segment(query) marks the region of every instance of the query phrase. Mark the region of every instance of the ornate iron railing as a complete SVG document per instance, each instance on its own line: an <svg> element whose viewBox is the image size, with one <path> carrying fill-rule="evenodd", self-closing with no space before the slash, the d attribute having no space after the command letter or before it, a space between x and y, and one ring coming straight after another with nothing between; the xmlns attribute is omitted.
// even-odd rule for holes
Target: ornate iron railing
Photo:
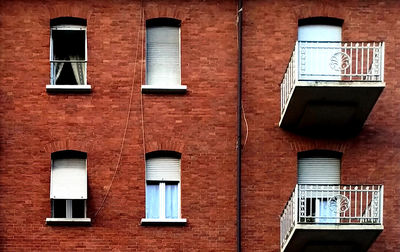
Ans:
<svg viewBox="0 0 400 252"><path fill-rule="evenodd" d="M344 225L348 224L363 225L381 225L383 222L383 185L312 185L298 184L295 188L280 217L280 228L281 226L280 240L281 248L285 245L294 228L298 224L317 224L324 225L329 224Z"/></svg>
<svg viewBox="0 0 400 252"><path fill-rule="evenodd" d="M297 41L282 81L281 84L281 113L284 112L293 90L298 81L350 81L373 82L384 82L384 42L355 42Z"/></svg>

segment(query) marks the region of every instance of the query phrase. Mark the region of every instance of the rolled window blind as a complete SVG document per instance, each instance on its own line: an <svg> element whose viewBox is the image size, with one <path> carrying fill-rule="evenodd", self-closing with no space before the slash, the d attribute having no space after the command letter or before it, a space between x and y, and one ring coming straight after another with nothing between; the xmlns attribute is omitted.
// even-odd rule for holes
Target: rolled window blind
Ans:
<svg viewBox="0 0 400 252"><path fill-rule="evenodd" d="M171 157L157 157L153 158L146 159L146 181L180 181L180 159Z"/></svg>
<svg viewBox="0 0 400 252"><path fill-rule="evenodd" d="M312 157L308 158L300 158L298 161L298 184L340 184L340 159L336 158Z"/></svg>
<svg viewBox="0 0 400 252"><path fill-rule="evenodd" d="M146 31L146 73L147 85L166 86L172 86L181 85L181 75L180 52L180 28L172 26L155 26L151 27L147 27Z"/></svg>
<svg viewBox="0 0 400 252"><path fill-rule="evenodd" d="M52 168L51 175L50 198L55 199L87 199L87 180L86 159L76 158L61 158L59 159L53 159L53 163Z"/></svg>

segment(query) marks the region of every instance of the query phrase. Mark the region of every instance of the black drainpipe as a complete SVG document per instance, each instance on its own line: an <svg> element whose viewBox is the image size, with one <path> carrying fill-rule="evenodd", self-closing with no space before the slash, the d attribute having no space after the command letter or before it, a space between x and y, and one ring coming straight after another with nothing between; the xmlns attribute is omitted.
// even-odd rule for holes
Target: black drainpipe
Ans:
<svg viewBox="0 0 400 252"><path fill-rule="evenodd" d="M242 150L241 141L242 105L242 4L242 0L238 0L237 24L238 48L238 75L237 98L237 147L236 145L237 151L237 251L240 252L241 250L241 160Z"/></svg>

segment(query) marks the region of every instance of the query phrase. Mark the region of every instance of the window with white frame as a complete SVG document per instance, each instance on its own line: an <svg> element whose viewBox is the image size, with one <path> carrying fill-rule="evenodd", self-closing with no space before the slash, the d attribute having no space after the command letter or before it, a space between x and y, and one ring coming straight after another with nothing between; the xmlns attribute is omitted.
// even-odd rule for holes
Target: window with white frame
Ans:
<svg viewBox="0 0 400 252"><path fill-rule="evenodd" d="M169 18L156 18L154 19L150 19L146 21L146 85L142 85L142 89L160 88L161 89L179 89L186 86L181 86L181 67L180 32L180 27L181 23L180 20Z"/></svg>
<svg viewBox="0 0 400 252"><path fill-rule="evenodd" d="M307 217L307 222L324 223L335 223L338 221L337 216L337 211L332 211L332 205L333 203L328 200L333 196L339 194L340 175L341 161L342 153L333 151L323 150L311 150L298 153L298 184L305 188L309 188L305 192L305 198L304 213Z"/></svg>
<svg viewBox="0 0 400 252"><path fill-rule="evenodd" d="M50 196L51 202L51 218L47 218L47 222L79 219L84 222L90 222L90 219L86 215L87 185L87 154L83 152L67 150L52 153L51 168Z"/></svg>
<svg viewBox="0 0 400 252"><path fill-rule="evenodd" d="M69 17L59 17L51 20L50 24L51 28L50 43L51 85L87 85L87 45L86 20L84 19Z"/></svg>
<svg viewBox="0 0 400 252"><path fill-rule="evenodd" d="M156 152L148 153L146 156L146 216L145 220L158 222L161 221L170 221L172 222L181 220L180 182L181 178L180 177L181 164L180 159L181 155L179 153L167 151L158 151Z"/></svg>

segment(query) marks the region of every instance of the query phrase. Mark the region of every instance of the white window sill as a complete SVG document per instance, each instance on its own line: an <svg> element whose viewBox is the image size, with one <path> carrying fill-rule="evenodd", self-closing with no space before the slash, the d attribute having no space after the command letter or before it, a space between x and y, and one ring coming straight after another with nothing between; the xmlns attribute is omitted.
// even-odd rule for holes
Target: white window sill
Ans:
<svg viewBox="0 0 400 252"><path fill-rule="evenodd" d="M46 218L46 224L49 225L90 225L91 223L91 218Z"/></svg>
<svg viewBox="0 0 400 252"><path fill-rule="evenodd" d="M167 86L148 85L142 85L141 87L142 93L171 93L169 94L178 93L186 93L187 91L187 86L185 85Z"/></svg>
<svg viewBox="0 0 400 252"><path fill-rule="evenodd" d="M141 224L142 226L151 225L160 225L158 226L167 225L184 225L187 223L187 219L186 218L180 219L152 219L142 218L141 220Z"/></svg>
<svg viewBox="0 0 400 252"><path fill-rule="evenodd" d="M46 91L49 93L90 93L91 91L91 85L46 85Z"/></svg>

